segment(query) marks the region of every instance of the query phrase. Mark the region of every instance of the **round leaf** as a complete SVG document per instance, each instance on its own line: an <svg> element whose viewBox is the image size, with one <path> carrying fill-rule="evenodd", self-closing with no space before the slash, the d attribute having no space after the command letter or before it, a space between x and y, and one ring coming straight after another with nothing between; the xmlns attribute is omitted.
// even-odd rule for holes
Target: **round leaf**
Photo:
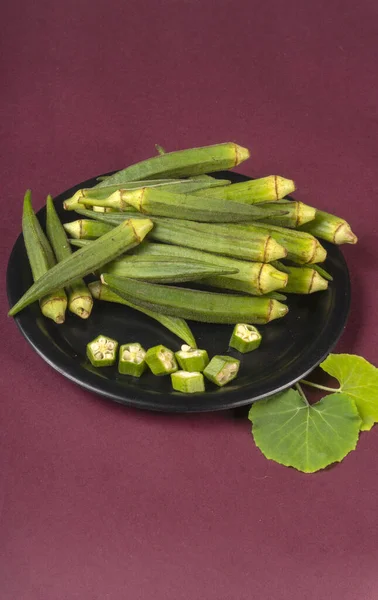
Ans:
<svg viewBox="0 0 378 600"><path fill-rule="evenodd" d="M352 397L356 404L362 420L361 430L369 430L378 419L378 369L363 358L357 355L341 354L330 354L325 361L321 363L320 367L329 374L337 379L340 384L340 391Z"/></svg>
<svg viewBox="0 0 378 600"><path fill-rule="evenodd" d="M249 419L253 422L252 433L256 444L267 458L284 465L293 467L302 472L311 473L322 469L335 462L339 462L351 451L355 449L358 439L361 420L354 401L348 396L340 393L328 395L313 405L308 405L297 391L291 389L253 404L249 413Z"/></svg>

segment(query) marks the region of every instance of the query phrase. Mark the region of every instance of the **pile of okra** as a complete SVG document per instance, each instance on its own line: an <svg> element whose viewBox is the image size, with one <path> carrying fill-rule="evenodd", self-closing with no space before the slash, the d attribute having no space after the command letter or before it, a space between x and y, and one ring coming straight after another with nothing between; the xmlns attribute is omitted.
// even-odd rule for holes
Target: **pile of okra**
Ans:
<svg viewBox="0 0 378 600"><path fill-rule="evenodd" d="M79 218L63 225L58 216L51 196L47 196L45 232L33 211L30 190L26 192L23 205L22 232L34 282L8 313L12 316L37 300L44 316L58 323L64 323L66 310L84 319L89 319L94 300L119 303L140 311L157 320L185 342L182 352L187 355L196 350L196 343L186 320L212 323L233 324L233 347L243 352L256 348L256 336L260 335L254 327L285 316L287 312L286 294L309 294L326 290L332 277L321 265L328 255L320 240L338 244L355 244L358 240L344 219L300 202L285 198L296 189L293 181L277 175L232 184L227 177L217 178L208 174L233 168L250 157L249 150L232 142L166 153L159 145L157 155L99 180L94 187L80 190L63 203L65 210L76 212ZM119 371L139 377L147 364L154 374L172 373L173 387L182 391L201 391L203 384L189 375L193 369L177 371L177 358L181 366L191 362L170 354L168 362L160 359L168 349L158 346L147 351L134 342L119 353ZM213 361L202 360L201 369L210 380L222 386L226 371L230 371L228 381L236 375L234 365L227 364L227 356L214 357L221 362L208 372ZM99 338L112 346L111 350L92 352L88 345L88 358L101 367L106 361L105 353L115 362L116 341L107 339L99 333ZM99 279L89 284L83 279L94 272ZM188 356L199 366L198 356ZM94 340L95 349L99 347L99 340ZM128 369L127 362L135 364Z"/></svg>

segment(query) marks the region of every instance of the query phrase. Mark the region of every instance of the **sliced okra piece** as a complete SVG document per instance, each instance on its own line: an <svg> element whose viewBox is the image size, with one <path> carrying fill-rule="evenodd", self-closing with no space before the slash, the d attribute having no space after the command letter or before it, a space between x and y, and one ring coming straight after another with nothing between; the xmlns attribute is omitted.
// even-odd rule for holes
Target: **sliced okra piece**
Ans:
<svg viewBox="0 0 378 600"><path fill-rule="evenodd" d="M147 350L145 357L145 361L154 375L159 376L170 374L178 370L178 368L174 353L168 348L163 345L157 345Z"/></svg>
<svg viewBox="0 0 378 600"><path fill-rule="evenodd" d="M237 350L242 353L246 353L256 349L259 347L262 339L262 337L257 328L249 324L241 323L235 325L229 344L229 346Z"/></svg>
<svg viewBox="0 0 378 600"><path fill-rule="evenodd" d="M228 383L236 377L240 366L240 362L238 359L228 356L216 355L211 360L203 372L206 378L221 387Z"/></svg>
<svg viewBox="0 0 378 600"><path fill-rule="evenodd" d="M129 343L120 346L118 367L119 373L129 375L136 377L140 377L146 369L146 365L145 358L146 352L140 343Z"/></svg>
<svg viewBox="0 0 378 600"><path fill-rule="evenodd" d="M183 371L194 372L202 372L209 362L208 354L206 350L193 348L186 344L181 345L181 350L175 353L176 360Z"/></svg>
<svg viewBox="0 0 378 600"><path fill-rule="evenodd" d="M189 372L184 370L180 370L171 374L171 380L173 389L180 392L187 393L205 392L204 379L202 373L198 372Z"/></svg>
<svg viewBox="0 0 378 600"><path fill-rule="evenodd" d="M104 367L114 365L117 356L118 342L115 340L103 335L100 335L87 344L87 356L94 367Z"/></svg>

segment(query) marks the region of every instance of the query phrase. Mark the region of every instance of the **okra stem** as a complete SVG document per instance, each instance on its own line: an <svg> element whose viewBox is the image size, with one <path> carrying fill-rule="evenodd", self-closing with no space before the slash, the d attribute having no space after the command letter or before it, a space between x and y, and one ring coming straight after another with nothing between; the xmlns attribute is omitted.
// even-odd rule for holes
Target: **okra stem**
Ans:
<svg viewBox="0 0 378 600"><path fill-rule="evenodd" d="M328 289L328 281L319 274L314 268L304 267L294 267L285 265L285 267L289 272L287 284L284 289L285 293L306 294L310 294L319 291Z"/></svg>

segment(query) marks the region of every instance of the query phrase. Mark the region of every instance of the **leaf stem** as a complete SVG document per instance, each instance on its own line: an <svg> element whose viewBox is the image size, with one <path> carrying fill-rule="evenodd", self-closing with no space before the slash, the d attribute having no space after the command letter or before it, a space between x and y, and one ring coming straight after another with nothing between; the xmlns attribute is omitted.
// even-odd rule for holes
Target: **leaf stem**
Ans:
<svg viewBox="0 0 378 600"><path fill-rule="evenodd" d="M330 392L340 392L342 391L341 388L332 388L318 384L302 379L301 381L300 379L300 383L303 384L322 390Z"/></svg>
<svg viewBox="0 0 378 600"><path fill-rule="evenodd" d="M308 401L304 393L300 384L301 383L296 383L295 386L297 389L302 398L307 406L310 406Z"/></svg>

